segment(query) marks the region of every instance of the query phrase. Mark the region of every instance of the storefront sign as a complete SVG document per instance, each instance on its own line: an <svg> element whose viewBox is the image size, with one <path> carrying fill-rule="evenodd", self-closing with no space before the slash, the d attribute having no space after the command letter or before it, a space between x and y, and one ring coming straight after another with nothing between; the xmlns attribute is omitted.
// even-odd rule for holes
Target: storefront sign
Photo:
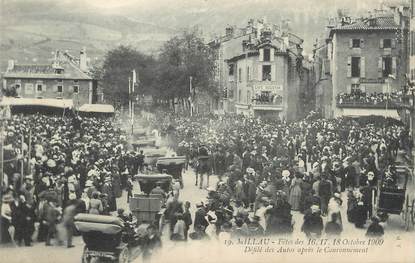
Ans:
<svg viewBox="0 0 415 263"><path fill-rule="evenodd" d="M264 84L257 84L259 85L254 85L254 92L260 92L264 91L273 92L282 91L283 89L282 85Z"/></svg>
<svg viewBox="0 0 415 263"><path fill-rule="evenodd" d="M363 84L376 84L385 83L385 80L383 79L379 79L379 78L377 79L360 79L360 83Z"/></svg>

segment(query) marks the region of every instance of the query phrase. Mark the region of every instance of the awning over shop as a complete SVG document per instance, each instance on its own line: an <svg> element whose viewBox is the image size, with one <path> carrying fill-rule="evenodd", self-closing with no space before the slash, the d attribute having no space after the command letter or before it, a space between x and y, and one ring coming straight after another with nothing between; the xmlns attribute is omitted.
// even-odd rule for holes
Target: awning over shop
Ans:
<svg viewBox="0 0 415 263"><path fill-rule="evenodd" d="M5 106L5 105L13 107L16 106L20 106L49 107L65 109L66 108L73 108L73 101L69 99L48 99L26 98L20 98L4 97L0 103L0 105Z"/></svg>
<svg viewBox="0 0 415 263"><path fill-rule="evenodd" d="M338 112L336 117L345 116L353 117L366 116L372 116L370 115L377 116L381 116L393 118L399 120L400 120L400 117L397 110L395 109L387 109L389 110L381 109L372 109L364 108L366 109L356 108L345 108L338 111Z"/></svg>
<svg viewBox="0 0 415 263"><path fill-rule="evenodd" d="M108 104L84 104L77 110L81 112L102 113L114 113L115 111L113 106Z"/></svg>

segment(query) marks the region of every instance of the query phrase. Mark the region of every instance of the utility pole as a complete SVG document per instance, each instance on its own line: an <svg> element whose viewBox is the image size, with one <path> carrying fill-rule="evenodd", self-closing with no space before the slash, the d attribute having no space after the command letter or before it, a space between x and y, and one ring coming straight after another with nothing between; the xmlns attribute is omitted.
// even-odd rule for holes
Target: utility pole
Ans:
<svg viewBox="0 0 415 263"><path fill-rule="evenodd" d="M190 108L190 115L192 118L193 114L194 102L193 103L194 99L194 94L192 86L192 76L190 76L189 79L189 92Z"/></svg>
<svg viewBox="0 0 415 263"><path fill-rule="evenodd" d="M134 102L136 98L135 93L135 86L137 83L137 76L135 68L132 72L133 75L132 80L132 92L131 105L132 111L131 109L132 114L131 117L131 123L132 135L134 132L134 114L135 116Z"/></svg>
<svg viewBox="0 0 415 263"><path fill-rule="evenodd" d="M128 92L129 96L128 95L129 103L129 119L131 123L132 117L132 107L131 92L132 91L131 88L131 79L129 76L128 80L128 84L129 94Z"/></svg>

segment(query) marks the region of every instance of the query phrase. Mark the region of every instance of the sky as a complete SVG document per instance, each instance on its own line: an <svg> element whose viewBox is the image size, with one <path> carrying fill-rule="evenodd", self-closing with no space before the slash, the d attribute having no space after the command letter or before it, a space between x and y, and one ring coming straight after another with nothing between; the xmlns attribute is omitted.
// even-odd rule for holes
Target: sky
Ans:
<svg viewBox="0 0 415 263"><path fill-rule="evenodd" d="M365 9L369 7L377 8L383 0L295 0L291 1L283 0L64 0L60 2L72 3L76 3L80 5L86 5L96 10L100 10L113 13L119 13L128 12L129 8L147 10L166 8L174 8L179 10L188 11L185 9L201 9L220 8L220 6L229 5L237 6L241 5L261 3L268 3L274 5L280 5L284 7L290 7L298 9L319 8L323 8L328 5L333 6L337 6L340 8L352 8ZM401 2L401 0L391 0L387 2ZM45 0L37 0L41 2Z"/></svg>

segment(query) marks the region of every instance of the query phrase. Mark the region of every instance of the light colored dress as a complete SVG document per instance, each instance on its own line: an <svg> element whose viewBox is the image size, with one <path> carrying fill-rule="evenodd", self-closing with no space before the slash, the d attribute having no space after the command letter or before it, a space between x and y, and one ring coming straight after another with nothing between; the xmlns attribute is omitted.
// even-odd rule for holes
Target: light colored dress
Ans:
<svg viewBox="0 0 415 263"><path fill-rule="evenodd" d="M292 210L300 210L300 204L302 191L301 189L301 185L303 181L301 178L294 178L292 181L290 189L289 198L288 200L291 206Z"/></svg>
<svg viewBox="0 0 415 263"><path fill-rule="evenodd" d="M101 200L92 198L91 200L90 198L89 209L89 214L101 214L103 210L103 206Z"/></svg>

